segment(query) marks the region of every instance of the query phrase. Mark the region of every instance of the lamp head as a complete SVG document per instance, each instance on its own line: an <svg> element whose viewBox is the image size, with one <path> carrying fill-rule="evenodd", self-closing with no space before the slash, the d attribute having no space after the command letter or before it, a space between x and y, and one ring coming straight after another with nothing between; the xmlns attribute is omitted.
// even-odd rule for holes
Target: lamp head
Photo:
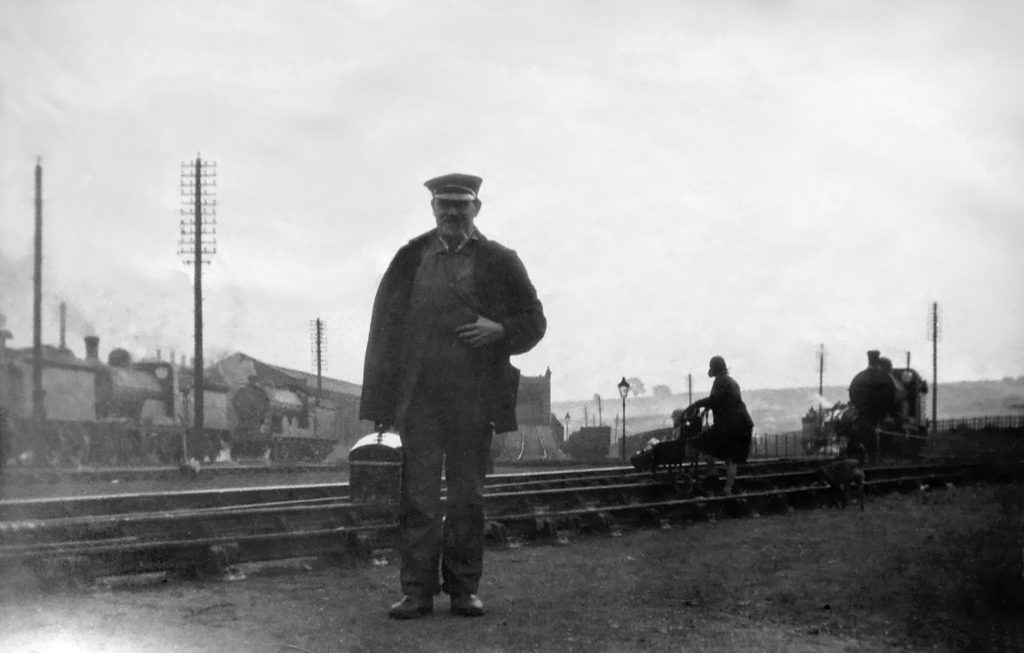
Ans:
<svg viewBox="0 0 1024 653"><path fill-rule="evenodd" d="M620 395L624 400L627 396L630 388L630 385L623 376L621 380L617 385Z"/></svg>

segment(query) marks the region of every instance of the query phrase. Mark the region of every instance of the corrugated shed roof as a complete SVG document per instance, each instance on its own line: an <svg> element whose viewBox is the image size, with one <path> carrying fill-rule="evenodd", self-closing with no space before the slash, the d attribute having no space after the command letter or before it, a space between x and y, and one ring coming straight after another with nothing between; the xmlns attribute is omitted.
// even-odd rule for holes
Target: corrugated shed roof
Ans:
<svg viewBox="0 0 1024 653"><path fill-rule="evenodd" d="M227 391L230 386L223 378L215 368L209 368L203 378L204 382L204 389L207 391ZM186 392L192 390L194 381L192 368L178 368L178 375L179 391Z"/></svg>
<svg viewBox="0 0 1024 653"><path fill-rule="evenodd" d="M347 394L355 396L361 396L361 385L325 376L321 376L321 387L326 391L341 394ZM277 369L283 373L296 378L304 379L310 388L315 389L317 382L317 378L316 374L294 370L286 368L277 367Z"/></svg>
<svg viewBox="0 0 1024 653"><path fill-rule="evenodd" d="M255 374L262 380L276 386L298 386L306 388L311 393L315 391L318 377L314 374L274 365L261 361L242 352L238 352L231 357L239 357L252 364ZM321 376L321 386L324 393L343 394L357 397L361 395L361 386L350 382L325 376Z"/></svg>

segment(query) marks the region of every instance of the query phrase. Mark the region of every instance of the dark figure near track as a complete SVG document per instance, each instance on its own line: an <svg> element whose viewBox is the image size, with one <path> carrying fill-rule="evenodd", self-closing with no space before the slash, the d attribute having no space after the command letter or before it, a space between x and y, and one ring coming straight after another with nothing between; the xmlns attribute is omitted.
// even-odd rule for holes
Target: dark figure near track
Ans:
<svg viewBox="0 0 1024 653"><path fill-rule="evenodd" d="M869 460L877 460L879 454L878 439L876 430L881 421L897 413L896 397L896 387L891 375L882 368L879 351L871 350L867 352L868 366L854 377L849 387L850 402L856 411L856 415L848 442L848 447L852 449L853 445L860 444L865 447Z"/></svg>
<svg viewBox="0 0 1024 653"><path fill-rule="evenodd" d="M687 414L691 414L702 407L708 407L712 411L714 422L711 428L697 440L696 447L715 458L727 461L727 479L723 490L725 494L731 494L737 471L738 465L747 461L752 438L753 422L742 399L739 385L729 374L724 358L720 356L713 356L709 362L708 376L715 379L709 396L694 402L686 409Z"/></svg>
<svg viewBox="0 0 1024 653"><path fill-rule="evenodd" d="M462 616L482 616L485 608L476 594L482 573L485 525L483 487L493 434L517 430L515 411L519 376L508 357L534 348L547 330L541 302L517 253L481 235L473 223L482 205L478 193L482 179L472 175L450 174L427 181L436 228L417 237L399 249L381 281L374 304L365 359L360 418L374 422L380 430L394 425L401 437L403 456L400 508L402 600L392 606L388 616L399 619L415 618L433 612L433 596L443 591L451 596L451 613ZM447 502L440 501L442 469L447 483Z"/></svg>
<svg viewBox="0 0 1024 653"><path fill-rule="evenodd" d="M818 472L819 481L829 484L829 505L844 509L849 505L851 489L855 494L861 511L864 511L865 475L864 468L866 453L862 445L855 443L850 448L848 456L831 462L820 468Z"/></svg>

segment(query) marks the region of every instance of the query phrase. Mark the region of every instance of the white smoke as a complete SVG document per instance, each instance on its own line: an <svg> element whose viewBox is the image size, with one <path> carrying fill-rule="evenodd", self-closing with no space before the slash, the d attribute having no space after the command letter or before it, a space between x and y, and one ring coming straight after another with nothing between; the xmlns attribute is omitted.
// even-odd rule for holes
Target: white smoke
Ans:
<svg viewBox="0 0 1024 653"><path fill-rule="evenodd" d="M813 393L811 396L812 401L815 407L819 404L826 410L832 407L840 401L835 401L817 393Z"/></svg>

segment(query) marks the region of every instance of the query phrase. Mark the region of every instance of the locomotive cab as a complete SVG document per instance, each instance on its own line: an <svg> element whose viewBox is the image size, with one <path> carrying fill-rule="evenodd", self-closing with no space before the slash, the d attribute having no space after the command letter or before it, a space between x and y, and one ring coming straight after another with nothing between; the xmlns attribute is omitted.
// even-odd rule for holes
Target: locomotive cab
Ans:
<svg viewBox="0 0 1024 653"><path fill-rule="evenodd" d="M892 374L900 383L902 387L902 395L899 408L904 424L904 428L912 428L917 434L924 435L927 431L927 419L925 415L924 398L928 391L927 382L912 368L895 369Z"/></svg>

